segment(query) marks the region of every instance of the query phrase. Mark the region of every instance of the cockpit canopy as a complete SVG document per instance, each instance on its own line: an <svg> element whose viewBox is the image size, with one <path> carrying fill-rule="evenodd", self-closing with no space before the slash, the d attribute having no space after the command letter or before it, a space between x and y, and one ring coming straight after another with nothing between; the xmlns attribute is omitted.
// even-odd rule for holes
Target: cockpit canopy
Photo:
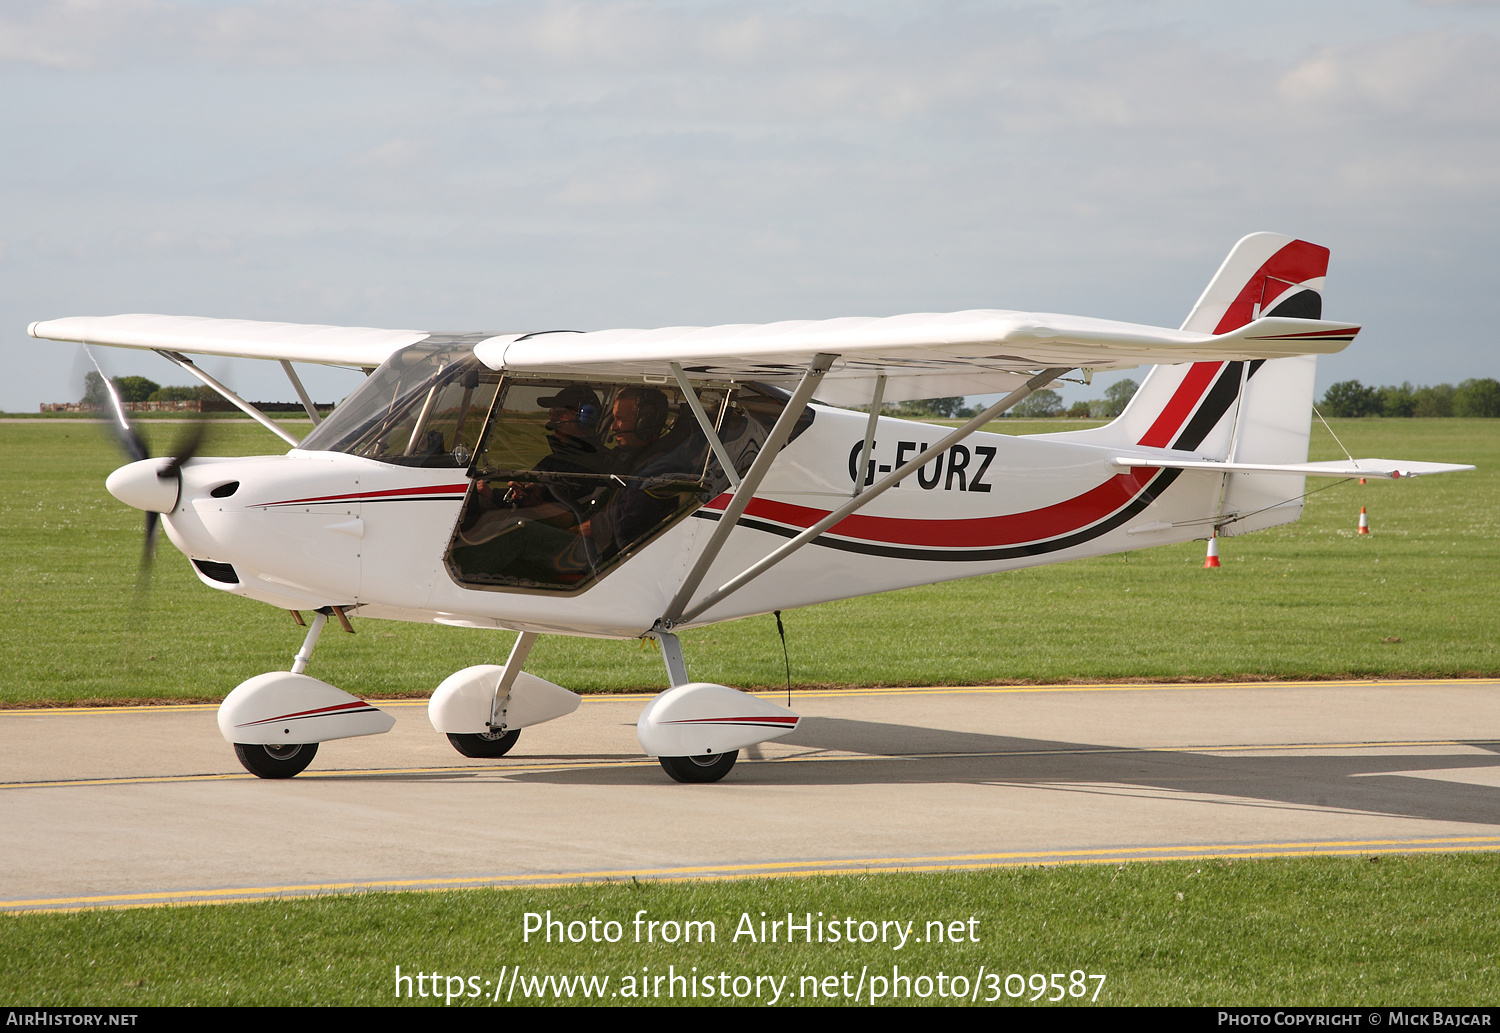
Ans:
<svg viewBox="0 0 1500 1033"><path fill-rule="evenodd" d="M337 451L398 465L467 469L471 484L445 557L450 575L462 585L491 591L581 592L730 485L708 438L678 385L505 374L487 368L473 356L474 337L423 341L394 354L300 445L303 450ZM741 476L747 472L787 401L778 389L725 383L695 385L696 397ZM812 421L808 408L792 437Z"/></svg>
<svg viewBox="0 0 1500 1033"><path fill-rule="evenodd" d="M363 382L349 397L300 444L302 450L341 452L395 464L422 467L468 468L502 375L475 359L472 345L484 336L432 338L398 351Z"/></svg>

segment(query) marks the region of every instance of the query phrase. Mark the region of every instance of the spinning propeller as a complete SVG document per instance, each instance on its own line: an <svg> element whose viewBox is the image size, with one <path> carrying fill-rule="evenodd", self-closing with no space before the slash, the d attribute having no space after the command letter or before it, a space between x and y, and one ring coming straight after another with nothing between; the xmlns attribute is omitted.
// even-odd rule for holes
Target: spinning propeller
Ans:
<svg viewBox="0 0 1500 1033"><path fill-rule="evenodd" d="M146 513L142 569L148 568L152 561L161 515L175 510L180 495L182 467L197 454L205 438L206 420L194 421L177 443L171 456L153 458L147 445L129 421L114 385L105 376L90 351L89 357L99 371L116 417L111 426L117 441L132 462L113 471L106 480L106 488L117 499Z"/></svg>

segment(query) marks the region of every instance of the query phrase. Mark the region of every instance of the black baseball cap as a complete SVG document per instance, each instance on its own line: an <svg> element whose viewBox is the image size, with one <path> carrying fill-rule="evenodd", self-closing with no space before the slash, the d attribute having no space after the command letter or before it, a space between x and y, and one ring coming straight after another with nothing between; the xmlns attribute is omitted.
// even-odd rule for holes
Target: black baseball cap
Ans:
<svg viewBox="0 0 1500 1033"><path fill-rule="evenodd" d="M602 408L598 397L594 390L583 385L574 384L564 387L553 396L537 398L538 407L550 409L555 408L580 409L586 405L592 405L596 411Z"/></svg>

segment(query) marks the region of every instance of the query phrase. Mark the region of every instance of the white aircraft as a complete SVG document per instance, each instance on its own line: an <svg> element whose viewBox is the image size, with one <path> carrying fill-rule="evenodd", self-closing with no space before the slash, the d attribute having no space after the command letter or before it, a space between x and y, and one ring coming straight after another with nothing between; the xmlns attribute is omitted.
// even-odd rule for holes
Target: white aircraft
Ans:
<svg viewBox="0 0 1500 1033"><path fill-rule="evenodd" d="M1306 476L1404 477L1470 467L1376 460L1307 463L1315 356L1344 349L1360 328L1320 319L1328 249L1285 236L1258 232L1238 242L1178 330L1070 316L992 310L658 330L450 334L147 315L66 318L31 324L32 337L154 350L211 386L292 446L284 456L148 458L115 406L137 460L113 472L106 485L119 500L147 512L148 544L158 517L206 586L313 617L292 668L247 679L219 707L219 727L249 772L272 779L303 771L322 741L389 731L394 719L373 705L304 673L328 617L350 630L349 615L519 631L506 663L461 669L435 688L428 717L466 757L501 757L523 727L570 714L580 697L521 670L539 634L657 639L671 687L649 703L638 720L639 742L677 782L714 782L730 771L739 750L793 731L795 712L725 686L691 681L676 633L684 628L931 582L1266 528L1299 518ZM1155 364L1124 413L1104 428L1021 437L982 432L987 422L1063 375L1129 368ZM191 362L184 353L279 360L316 426L300 442ZM956 430L877 415L883 401L1002 392L1006 396ZM364 367L369 377L321 423L291 362ZM869 415L831 406L868 405Z"/></svg>

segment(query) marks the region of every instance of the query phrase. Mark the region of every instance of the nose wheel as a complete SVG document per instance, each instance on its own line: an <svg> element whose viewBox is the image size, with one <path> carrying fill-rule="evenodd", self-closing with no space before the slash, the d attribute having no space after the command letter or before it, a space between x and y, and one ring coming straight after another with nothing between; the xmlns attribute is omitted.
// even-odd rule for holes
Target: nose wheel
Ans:
<svg viewBox="0 0 1500 1033"><path fill-rule="evenodd" d="M235 743L234 748L238 758L247 771L261 778L272 779L291 778L305 769L316 756L318 743L298 744L243 744Z"/></svg>

